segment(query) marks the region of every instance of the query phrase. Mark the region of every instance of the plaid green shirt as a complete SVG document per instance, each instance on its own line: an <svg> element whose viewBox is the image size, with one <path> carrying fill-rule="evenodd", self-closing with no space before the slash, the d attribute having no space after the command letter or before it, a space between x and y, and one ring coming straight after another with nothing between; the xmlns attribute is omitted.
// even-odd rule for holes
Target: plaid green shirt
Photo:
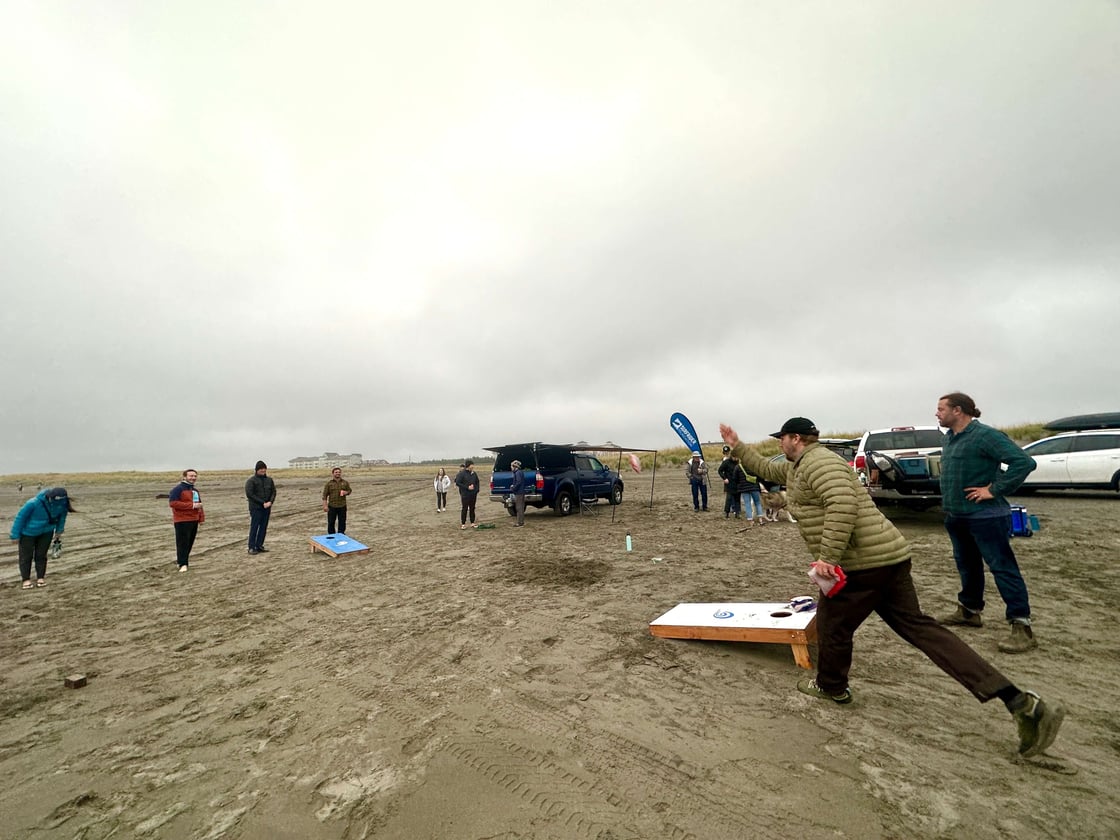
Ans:
<svg viewBox="0 0 1120 840"><path fill-rule="evenodd" d="M1004 496L1018 488L1027 476L1037 466L1033 458L1028 455L1005 434L974 419L958 433L948 432L942 452L940 481L942 494L942 508L947 513L960 516L993 516L1008 512L1010 507ZM965 487L984 487L991 485L992 499L977 503L966 500Z"/></svg>

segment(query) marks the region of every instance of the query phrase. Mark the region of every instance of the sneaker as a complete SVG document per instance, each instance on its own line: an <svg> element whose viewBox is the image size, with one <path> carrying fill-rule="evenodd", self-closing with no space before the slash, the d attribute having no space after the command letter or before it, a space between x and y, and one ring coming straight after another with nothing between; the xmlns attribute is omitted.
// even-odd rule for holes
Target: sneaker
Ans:
<svg viewBox="0 0 1120 840"><path fill-rule="evenodd" d="M1025 757L1033 757L1045 751L1054 741L1065 715L1065 709L1060 705L1051 706L1044 702L1036 692L1026 691L1021 695L1024 699L1020 709L1012 713L1017 725L1020 742L1018 750L1019 754Z"/></svg>
<svg viewBox="0 0 1120 840"><path fill-rule="evenodd" d="M842 705L851 703L853 698L850 688L845 688L840 694L833 694L825 691L818 686L814 678L803 678L797 682L797 689L802 693L818 699L826 699Z"/></svg>
<svg viewBox="0 0 1120 840"><path fill-rule="evenodd" d="M1013 621L1010 625L1010 635L1006 640L998 642L997 646L1000 651L1007 653L1021 653L1037 648L1038 642L1033 636L1033 631L1029 625Z"/></svg>
<svg viewBox="0 0 1120 840"><path fill-rule="evenodd" d="M983 627L981 613L972 611L958 604L956 610L953 614L937 618L938 623L945 626L958 626Z"/></svg>
<svg viewBox="0 0 1120 840"><path fill-rule="evenodd" d="M268 549L263 546L261 546L256 550L260 553L265 553L269 551Z"/></svg>
<svg viewBox="0 0 1120 840"><path fill-rule="evenodd" d="M189 565L180 565L178 569L179 573L187 572L189 567L187 566Z"/></svg>
<svg viewBox="0 0 1120 840"><path fill-rule="evenodd" d="M247 553L250 555L254 555L258 554L260 550L258 549L248 549Z"/></svg>

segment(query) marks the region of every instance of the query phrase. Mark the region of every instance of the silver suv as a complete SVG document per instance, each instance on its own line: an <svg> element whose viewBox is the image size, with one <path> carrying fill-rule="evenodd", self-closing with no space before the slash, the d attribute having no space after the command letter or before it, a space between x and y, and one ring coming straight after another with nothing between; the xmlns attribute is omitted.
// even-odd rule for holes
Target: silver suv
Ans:
<svg viewBox="0 0 1120 840"><path fill-rule="evenodd" d="M899 426L865 432L858 445L853 466L875 501L893 503L924 510L941 503L940 478L940 458L945 433L939 426L928 426Z"/></svg>

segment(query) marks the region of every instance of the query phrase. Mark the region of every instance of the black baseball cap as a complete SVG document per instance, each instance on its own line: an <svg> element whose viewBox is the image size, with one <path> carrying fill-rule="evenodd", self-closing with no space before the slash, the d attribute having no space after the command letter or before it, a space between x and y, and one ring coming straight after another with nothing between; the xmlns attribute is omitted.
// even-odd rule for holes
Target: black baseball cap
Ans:
<svg viewBox="0 0 1120 840"><path fill-rule="evenodd" d="M786 434L813 435L820 435L819 430L811 420L803 417L794 417L787 420L782 426L780 430L769 435L774 438L780 438Z"/></svg>

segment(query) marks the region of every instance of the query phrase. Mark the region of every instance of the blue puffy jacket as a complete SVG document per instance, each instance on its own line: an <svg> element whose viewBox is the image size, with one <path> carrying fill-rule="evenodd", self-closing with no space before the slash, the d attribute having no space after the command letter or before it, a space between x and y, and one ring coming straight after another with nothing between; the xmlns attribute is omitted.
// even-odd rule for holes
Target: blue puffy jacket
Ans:
<svg viewBox="0 0 1120 840"><path fill-rule="evenodd" d="M64 488L51 488L40 492L26 503L14 517L10 535L13 541L23 536L34 537L49 533L63 534L67 515L71 504Z"/></svg>

